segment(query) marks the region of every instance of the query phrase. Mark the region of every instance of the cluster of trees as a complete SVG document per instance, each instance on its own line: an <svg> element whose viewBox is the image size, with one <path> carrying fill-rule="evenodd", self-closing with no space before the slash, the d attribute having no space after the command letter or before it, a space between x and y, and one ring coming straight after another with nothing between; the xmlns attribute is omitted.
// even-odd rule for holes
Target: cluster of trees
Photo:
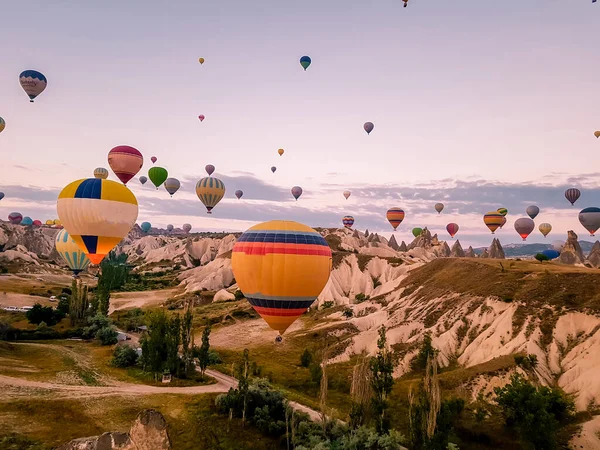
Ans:
<svg viewBox="0 0 600 450"><path fill-rule="evenodd" d="M53 326L65 318L69 310L69 305L68 300L61 299L56 309L55 309L50 306L43 306L39 303L35 303L31 310L26 312L26 316L29 322L36 325L43 323L47 326Z"/></svg>

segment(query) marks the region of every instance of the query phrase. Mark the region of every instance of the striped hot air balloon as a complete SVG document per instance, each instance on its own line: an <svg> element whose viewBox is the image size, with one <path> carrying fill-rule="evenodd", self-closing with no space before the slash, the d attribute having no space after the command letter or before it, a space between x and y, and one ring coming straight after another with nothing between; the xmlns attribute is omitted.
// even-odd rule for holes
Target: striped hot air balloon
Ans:
<svg viewBox="0 0 600 450"><path fill-rule="evenodd" d="M164 186L167 191L170 195L171 197L178 191L180 187L180 183L178 179L174 178L167 178L164 183Z"/></svg>
<svg viewBox="0 0 600 450"><path fill-rule="evenodd" d="M112 148L108 154L108 163L112 170L122 183L125 184L129 181L139 172L143 165L143 155L136 149L130 146L123 145Z"/></svg>
<svg viewBox="0 0 600 450"><path fill-rule="evenodd" d="M459 230L459 225L455 223L449 223L446 227L446 229L450 236L453 238L455 235Z"/></svg>
<svg viewBox="0 0 600 450"><path fill-rule="evenodd" d="M347 215L342 218L342 222L344 226L345 227L351 229L354 223L354 218L351 216Z"/></svg>
<svg viewBox="0 0 600 450"><path fill-rule="evenodd" d="M580 211L579 216L579 220L582 226L589 231L591 236L594 236L596 231L600 228L600 208L594 207L589 207Z"/></svg>
<svg viewBox="0 0 600 450"><path fill-rule="evenodd" d="M504 221L505 217L500 213L496 211L492 211L494 212L489 212L484 215L483 220L485 224L490 230L494 234L497 229L505 223Z"/></svg>
<svg viewBox="0 0 600 450"><path fill-rule="evenodd" d="M506 216L503 216L502 222L500 226L500 229L504 228L502 227L507 223L507 219Z"/></svg>
<svg viewBox="0 0 600 450"><path fill-rule="evenodd" d="M15 224L16 225L20 224L23 218L22 214L18 212L13 212L8 215L8 219L11 224Z"/></svg>
<svg viewBox="0 0 600 450"><path fill-rule="evenodd" d="M138 215L138 203L133 193L125 186L113 181L90 178L75 181L67 185L59 194L57 204L57 209L60 220L71 237L90 260L94 264L99 264L106 255L124 238L134 225Z"/></svg>
<svg viewBox="0 0 600 450"><path fill-rule="evenodd" d="M572 204L570 205L574 205L581 195L581 193L579 189L574 188L570 188L565 191L565 198Z"/></svg>
<svg viewBox="0 0 600 450"><path fill-rule="evenodd" d="M212 214L212 210L224 196L226 191L224 183L215 177L209 176L210 177L205 177L199 180L196 185L196 193L201 202L205 205L208 214Z"/></svg>
<svg viewBox="0 0 600 450"><path fill-rule="evenodd" d="M547 223L541 223L538 228L539 230L544 236L545 237L551 232L552 228L551 224Z"/></svg>
<svg viewBox="0 0 600 450"><path fill-rule="evenodd" d="M109 174L108 170L105 168L99 167L95 169L93 174L95 178L102 179L107 179Z"/></svg>
<svg viewBox="0 0 600 450"><path fill-rule="evenodd" d="M332 255L330 247L321 235L308 226L292 221L270 221L251 227L238 239L233 248L231 263L234 276L245 297L271 328L283 334L290 325L307 310L324 288L329 278L332 265Z"/></svg>
<svg viewBox="0 0 600 450"><path fill-rule="evenodd" d="M501 214L502 216L506 216L508 212L507 208L502 207L498 209L497 212Z"/></svg>
<svg viewBox="0 0 600 450"><path fill-rule="evenodd" d="M57 235L55 241L55 247L57 251L69 267L75 277L77 277L79 273L85 270L90 263L90 260L71 237L66 229L62 229Z"/></svg>
<svg viewBox="0 0 600 450"><path fill-rule="evenodd" d="M400 224L401 224L405 217L405 213L403 209L396 207L389 209L386 214L387 221L392 225L394 232Z"/></svg>

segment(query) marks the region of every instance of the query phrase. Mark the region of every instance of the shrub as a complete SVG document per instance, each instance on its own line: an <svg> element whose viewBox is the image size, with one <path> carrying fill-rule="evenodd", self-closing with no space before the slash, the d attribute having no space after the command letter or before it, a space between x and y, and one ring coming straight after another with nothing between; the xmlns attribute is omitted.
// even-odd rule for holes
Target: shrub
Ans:
<svg viewBox="0 0 600 450"><path fill-rule="evenodd" d="M302 354L301 353L300 362L302 367L307 368L309 367L312 361L313 357L312 353L307 349L306 348Z"/></svg>
<svg viewBox="0 0 600 450"><path fill-rule="evenodd" d="M54 325L62 318L60 313L56 314L55 310L49 306L45 307L36 302L31 310L27 311L26 316L29 322L37 325L44 321L48 326Z"/></svg>
<svg viewBox="0 0 600 450"><path fill-rule="evenodd" d="M432 345L432 339L430 333L426 333L421 348L418 353L411 362L411 366L412 370L425 370L428 358L433 358L437 355L437 351Z"/></svg>
<svg viewBox="0 0 600 450"><path fill-rule="evenodd" d="M360 293L355 295L355 299L356 303L361 303L370 299L370 296L366 296L364 293Z"/></svg>
<svg viewBox="0 0 600 450"><path fill-rule="evenodd" d="M117 332L111 327L107 326L98 330L95 337L100 340L102 345L113 345L118 342L117 337Z"/></svg>
<svg viewBox="0 0 600 450"><path fill-rule="evenodd" d="M234 292L234 296L235 300L242 300L244 297L244 295L242 291L238 289Z"/></svg>
<svg viewBox="0 0 600 450"><path fill-rule="evenodd" d="M322 309L326 309L331 308L334 306L334 302L332 301L327 301L322 304Z"/></svg>
<svg viewBox="0 0 600 450"><path fill-rule="evenodd" d="M342 315L347 319L349 319L353 317L353 310L351 308L347 308L343 311Z"/></svg>
<svg viewBox="0 0 600 450"><path fill-rule="evenodd" d="M546 255L542 253L539 253L535 255L535 259L539 261L541 263L545 262L543 261L548 261L550 258Z"/></svg>
<svg viewBox="0 0 600 450"><path fill-rule="evenodd" d="M132 347L128 345L120 345L115 348L111 362L112 366L123 368L132 366L136 364L138 357L137 351Z"/></svg>

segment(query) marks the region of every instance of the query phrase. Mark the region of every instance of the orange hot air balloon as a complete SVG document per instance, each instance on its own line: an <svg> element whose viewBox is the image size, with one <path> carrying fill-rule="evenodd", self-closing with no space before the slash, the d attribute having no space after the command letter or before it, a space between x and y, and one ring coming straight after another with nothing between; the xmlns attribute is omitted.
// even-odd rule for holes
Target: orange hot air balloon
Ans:
<svg viewBox="0 0 600 450"><path fill-rule="evenodd" d="M123 145L112 148L108 155L108 162L110 167L123 184L127 184L140 170L143 164L143 156L138 150L129 146Z"/></svg>
<svg viewBox="0 0 600 450"><path fill-rule="evenodd" d="M400 224L401 224L404 219L405 215L405 212L400 208L395 207L388 210L386 214L386 217L389 222L392 226L394 230L395 231Z"/></svg>
<svg viewBox="0 0 600 450"><path fill-rule="evenodd" d="M490 230L494 234L499 227L503 225L504 221L504 216L500 213L496 211L492 211L494 212L489 212L484 215L483 220L485 224Z"/></svg>
<svg viewBox="0 0 600 450"><path fill-rule="evenodd" d="M281 157L284 153L284 149L280 148L279 150L278 148L278 153Z"/></svg>

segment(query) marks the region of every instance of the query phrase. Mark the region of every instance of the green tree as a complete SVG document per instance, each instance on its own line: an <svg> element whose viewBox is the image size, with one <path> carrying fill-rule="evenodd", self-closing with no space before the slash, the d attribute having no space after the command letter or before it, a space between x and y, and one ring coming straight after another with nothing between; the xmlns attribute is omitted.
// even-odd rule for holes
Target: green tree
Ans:
<svg viewBox="0 0 600 450"><path fill-rule="evenodd" d="M312 361L313 357L312 353L307 349L306 348L302 354L301 353L300 362L302 367L307 368L309 367Z"/></svg>
<svg viewBox="0 0 600 450"><path fill-rule="evenodd" d="M535 259L539 261L539 262L543 264L544 261L548 261L550 258L546 255L542 253L538 253L535 255Z"/></svg>
<svg viewBox="0 0 600 450"><path fill-rule="evenodd" d="M123 368L132 366L136 364L138 358L138 354L136 350L132 347L128 345L120 345L115 347L112 358L111 363L113 366Z"/></svg>
<svg viewBox="0 0 600 450"><path fill-rule="evenodd" d="M210 362L211 357L210 352L210 345L209 338L211 330L210 324L204 328L202 335L201 346L195 349L196 351L196 355L201 372L202 377L204 377L205 371Z"/></svg>
<svg viewBox="0 0 600 450"><path fill-rule="evenodd" d="M58 303L56 310L65 317L69 312L70 308L70 302L68 297L66 296L61 296Z"/></svg>
<svg viewBox="0 0 600 450"><path fill-rule="evenodd" d="M144 334L141 340L142 356L142 366L145 371L153 373L156 380L166 371L174 375L179 373L181 365L178 353L180 341L181 320L178 315L169 319L164 310L161 309L149 314L148 327L148 332Z"/></svg>
<svg viewBox="0 0 600 450"><path fill-rule="evenodd" d="M182 353L185 373L188 374L192 367L193 352L194 348L193 335L193 315L191 305L187 306L181 325L181 339Z"/></svg>
<svg viewBox="0 0 600 450"><path fill-rule="evenodd" d="M378 433L383 434L389 432L389 420L386 415L386 411L389 407L387 399L392 390L394 382L393 377L394 364L392 354L387 347L386 329L384 325L379 330L379 338L377 342L378 351L375 357L371 358L370 363L371 376L370 378L373 395L371 402L373 410L377 419L376 428Z"/></svg>
<svg viewBox="0 0 600 450"><path fill-rule="evenodd" d="M37 325L44 321L48 326L56 325L57 321L57 316L55 310L49 306L45 307L38 303L35 303L31 310L26 312L26 316L29 322Z"/></svg>
<svg viewBox="0 0 600 450"><path fill-rule="evenodd" d="M425 335L419 352L411 362L411 368L416 371L421 370L425 370L428 360L437 357L437 350L433 347L431 335L428 331Z"/></svg>
<svg viewBox="0 0 600 450"><path fill-rule="evenodd" d="M102 328L98 330L95 337L100 341L102 345L113 345L118 342L116 330L112 327L108 326Z"/></svg>
<svg viewBox="0 0 600 450"><path fill-rule="evenodd" d="M249 350L245 348L242 355L242 360L240 364L236 367L236 377L238 380L238 390L242 400L242 422L245 423L248 400L250 373L249 369L250 367L250 363Z"/></svg>

